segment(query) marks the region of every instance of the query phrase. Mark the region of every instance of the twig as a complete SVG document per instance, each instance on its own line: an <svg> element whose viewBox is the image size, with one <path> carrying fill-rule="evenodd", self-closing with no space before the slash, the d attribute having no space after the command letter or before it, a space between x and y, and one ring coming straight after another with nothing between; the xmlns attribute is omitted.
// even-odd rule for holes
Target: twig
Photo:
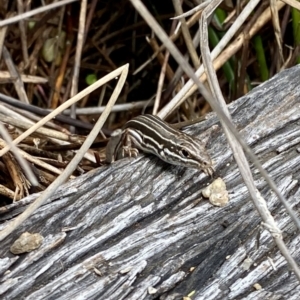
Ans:
<svg viewBox="0 0 300 300"><path fill-rule="evenodd" d="M24 151L18 148L17 151L27 160L32 163L41 167L54 173L55 174L61 174L62 172L61 170L56 168L51 165L44 162L28 154ZM6 144L4 140L0 139L0 146L3 147L10 147L10 146Z"/></svg>
<svg viewBox="0 0 300 300"><path fill-rule="evenodd" d="M24 74L20 74L21 80L22 81L25 83L43 84L48 82L48 80L49 79L38 76L28 75ZM9 82L13 82L15 79L15 77L12 77L9 73L8 71L0 71L0 83L4 83L5 81Z"/></svg>
<svg viewBox="0 0 300 300"><path fill-rule="evenodd" d="M279 20L278 12L276 4L276 0L270 0L270 6L272 18L272 22L273 24L275 37L276 39L277 47L280 59L280 63L278 60L277 66L278 68L276 69L280 70L280 67L283 62L284 64L284 58L282 46L283 43L281 30Z"/></svg>
<svg viewBox="0 0 300 300"><path fill-rule="evenodd" d="M11 77L15 78L14 83L15 88L20 99L22 101L26 103L29 103L25 89L24 84L21 79L19 72L15 66L13 62L9 52L5 46L3 46L3 57L5 61L7 67L10 73Z"/></svg>
<svg viewBox="0 0 300 300"><path fill-rule="evenodd" d="M12 144L12 140L9 134L1 122L0 125L0 131L1 135L4 139L8 145L10 145L12 151L16 159L19 163L23 170L27 178L30 182L32 186L38 186L38 181L36 177L29 166L27 162L20 154L16 146Z"/></svg>
<svg viewBox="0 0 300 300"><path fill-rule="evenodd" d="M292 7L293 7L298 10L300 10L300 3L298 1L292 0L283 0L281 1L291 6Z"/></svg>
<svg viewBox="0 0 300 300"><path fill-rule="evenodd" d="M59 101L60 93L63 81L65 77L65 75L67 68L67 64L69 60L70 57L73 40L73 35L72 31L71 24L70 25L71 19L70 12L65 13L68 17L67 35L66 42L66 46L64 52L64 53L60 66L58 75L55 82L54 91L51 101L51 107L52 109L56 109L59 104Z"/></svg>
<svg viewBox="0 0 300 300"><path fill-rule="evenodd" d="M171 71L171 73L168 73L169 77L169 80L172 80L174 75L173 71L170 66L168 66L169 57L169 53L170 52L166 51L159 78L157 91L154 103L153 111L152 114L155 115L156 115L158 110L161 98L162 91L163 89L163 85L165 78L167 67L169 67ZM172 24L170 32L171 35L173 33L176 27L177 21L173 21Z"/></svg>
<svg viewBox="0 0 300 300"><path fill-rule="evenodd" d="M202 3L190 10L175 17L174 17L170 19L177 20L181 18L184 18L194 14L195 13L202 10L208 5L210 1L206 1Z"/></svg>
<svg viewBox="0 0 300 300"><path fill-rule="evenodd" d="M54 54L59 55L60 42L60 38L62 35L63 22L65 14L65 11L66 7L65 6L61 7L57 15L58 21L57 31L54 49L53 48ZM51 63L49 78L50 80L50 86L52 87L56 86L55 85L57 74L55 73L57 61L58 60L54 59L53 60ZM49 96L49 99L52 99L55 92L55 87L51 92ZM68 97L68 94L66 90L65 92L65 96ZM49 31L49 35L50 33L52 31Z"/></svg>
<svg viewBox="0 0 300 300"><path fill-rule="evenodd" d="M64 0L48 5L46 5L42 7L23 13L23 14L12 17L11 18L0 21L0 28L20 21L21 20L31 17L35 15L49 10L54 9L59 7L73 2L78 1L79 0Z"/></svg>
<svg viewBox="0 0 300 300"><path fill-rule="evenodd" d="M10 105L16 107L32 112L38 115L45 116L49 114L53 110L45 109L40 108L32 105L23 103L12 97L4 95L5 94L0 93L0 103L1 101ZM143 108L146 106L153 106L155 100L151 99L149 100L143 100L135 102L121 104L117 104L112 108L112 112L120 112L138 109ZM59 115L54 118L59 121L63 123L68 124L79 127L88 129L92 129L93 125L83 122L79 120L74 120L62 115ZM99 107L92 107L76 108L76 115L82 115L99 114L103 112L106 106L101 106ZM71 112L67 109L62 113L67 115Z"/></svg>
<svg viewBox="0 0 300 300"><path fill-rule="evenodd" d="M2 28L0 28L0 60L2 55L4 43L7 30L8 27L6 26Z"/></svg>
<svg viewBox="0 0 300 300"><path fill-rule="evenodd" d="M72 135L66 134L62 132L42 127L38 129L37 128L36 133L40 134L57 139L74 143L82 143L85 139L85 137L77 135ZM32 128L32 124L16 119L9 117L0 114L0 121L4 123L6 123L19 128L25 129L25 130L30 128L31 126Z"/></svg>
<svg viewBox="0 0 300 300"><path fill-rule="evenodd" d="M190 57L195 68L198 68L200 63L199 58L195 49L193 45L192 39L187 25L184 17L181 17L180 19L182 34L184 38ZM173 0L173 5L175 10L178 15L181 15L183 12L180 0Z"/></svg>
<svg viewBox="0 0 300 300"><path fill-rule="evenodd" d="M239 169L253 202L263 221L268 226L265 226L272 235L279 249L300 281L300 270L297 264L286 247L282 239L282 235L277 225L267 207L266 202L261 196L258 190L256 189L250 168L242 147L239 143L240 139L234 136L222 118L221 123L231 148ZM201 43L200 47L204 66L207 71L207 76L210 88L211 89L221 108L230 120L231 117L225 101L222 94L210 55L208 39L208 29L207 20L222 0L214 0L203 11L200 22ZM263 176L267 174L265 170Z"/></svg>
<svg viewBox="0 0 300 300"><path fill-rule="evenodd" d="M41 116L46 116L52 111L39 108L39 107L24 103L17 100L13 98L0 93L0 103L1 101L15 107L23 109L34 113ZM88 123L82 122L83 121L73 119L66 116L60 115L56 115L55 118L59 121L63 123L68 124L86 129L92 129L93 125Z"/></svg>
<svg viewBox="0 0 300 300"><path fill-rule="evenodd" d="M217 71L232 55L238 51L243 44L244 40L244 35L240 34L225 51L222 51L226 46L241 26L253 11L260 1L258 0L251 0L246 6L234 23L226 33L218 44L211 53L211 57L214 62L214 67ZM191 78L175 97L159 112L159 117L164 118L171 113L188 98L192 94L198 89ZM267 9L258 19L255 25L251 29L248 36L253 36L266 22L270 20L271 16L270 9ZM199 79L202 75L201 80L204 81L207 77L203 75L204 71L204 68L202 64L195 74ZM279 11L284 5L284 3L278 2L277 6ZM222 52L222 53L219 57L217 56Z"/></svg>
<svg viewBox="0 0 300 300"><path fill-rule="evenodd" d="M127 64L126 66L121 67L105 76L73 97L58 107L57 109L50 113L25 132L23 133L16 139L13 142L15 145L22 141L25 138L34 132L34 131L42 126L50 120L55 117L64 110L69 107L74 103L82 99L86 94L90 93L109 81L113 79L119 75L123 70L127 68ZM11 150L9 146L4 147L0 152L0 157L8 151Z"/></svg>
<svg viewBox="0 0 300 300"><path fill-rule="evenodd" d="M35 202L30 205L23 213L18 216L12 221L9 224L5 229L0 232L0 241L1 241L17 228L23 222L37 209L42 205L43 205L48 198L55 193L57 189L61 184L65 182L70 175L76 168L82 157L85 153L90 147L93 141L97 136L108 116L112 107L117 99L125 82L128 72L129 64L119 68L94 84L101 82L103 84L104 78L107 79L108 78L113 79L121 73L121 75L109 101L105 110L98 120L88 137L80 149L61 175L52 183L48 187L42 194L42 195L37 198ZM70 104L70 100L63 104ZM82 92L77 94L82 96ZM96 86L99 87L99 84Z"/></svg>
<svg viewBox="0 0 300 300"><path fill-rule="evenodd" d="M153 98L150 100L145 100L134 102L119 104L115 104L111 112L122 112L127 111L140 109L146 107L144 106L149 106L149 107L153 106L154 102ZM101 106L97 107L90 107L76 108L76 114L79 115L94 115L99 114L103 112L105 108L105 106ZM69 114L70 110L66 109L63 113L64 114Z"/></svg>
<svg viewBox="0 0 300 300"><path fill-rule="evenodd" d="M156 52L144 63L134 71L133 75L135 75L138 73L148 65L159 53L165 49L165 45L163 43ZM190 18L187 22L187 24L188 28L189 28L195 24L198 20L200 18L201 12L198 12ZM181 32L182 31L179 31L170 36L170 38L173 42L174 41L180 36Z"/></svg>
<svg viewBox="0 0 300 300"><path fill-rule="evenodd" d="M26 68L27 67L29 63L28 56L28 50L26 33L26 29L25 22L22 20L19 21L19 26L21 41L22 49L24 64L24 68ZM18 15L22 15L24 11L23 5L23 1L21 0L17 0Z"/></svg>
<svg viewBox="0 0 300 300"><path fill-rule="evenodd" d="M146 37L147 42L148 42L157 55L156 54L157 59L161 66L163 66L165 61L165 58L162 52L157 52L160 48L155 37L151 38ZM166 78L167 76L168 80L172 80L173 76L174 76L174 72L169 64L167 64L166 67Z"/></svg>
<svg viewBox="0 0 300 300"><path fill-rule="evenodd" d="M152 114L155 115L156 115L158 110L161 96L163 87L164 80L165 78L166 70L168 63L169 57L169 53L167 50L164 59L164 61L160 74L159 78L157 91L156 95L153 109Z"/></svg>
<svg viewBox="0 0 300 300"><path fill-rule="evenodd" d="M86 19L86 27L84 39L84 43L85 43L88 32L92 21L93 15L94 17L95 9L97 4L97 0L92 0L92 2L89 7L89 11Z"/></svg>
<svg viewBox="0 0 300 300"><path fill-rule="evenodd" d="M73 74L72 79L72 83L70 95L72 97L77 94L78 90L78 82L80 65L81 57L83 46L85 27L86 12L87 6L87 0L82 0L81 3L80 13L79 20L79 25L77 39L77 43L75 57ZM72 118L76 118L76 104L71 105L71 116ZM73 127L69 130L74 133L74 127Z"/></svg>

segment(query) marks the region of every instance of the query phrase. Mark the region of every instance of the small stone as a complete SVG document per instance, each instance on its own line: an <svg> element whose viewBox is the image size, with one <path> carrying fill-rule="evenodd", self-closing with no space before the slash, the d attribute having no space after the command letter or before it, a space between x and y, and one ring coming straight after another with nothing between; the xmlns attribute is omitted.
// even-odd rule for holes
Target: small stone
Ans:
<svg viewBox="0 0 300 300"><path fill-rule="evenodd" d="M202 190L202 194L204 198L209 198L209 200L213 205L221 207L226 205L228 202L229 198L225 183L221 178L218 178L214 181L208 186Z"/></svg>
<svg viewBox="0 0 300 300"><path fill-rule="evenodd" d="M157 289L156 289L153 287L148 287L148 293L151 295L157 293Z"/></svg>
<svg viewBox="0 0 300 300"><path fill-rule="evenodd" d="M34 250L40 247L43 241L43 237L39 234L37 233L33 234L26 232L25 232L14 242L10 249L10 251L14 254L20 254L33 251Z"/></svg>
<svg viewBox="0 0 300 300"><path fill-rule="evenodd" d="M102 277L103 275L101 271L95 267L94 268L95 275L96 273L97 275Z"/></svg>
<svg viewBox="0 0 300 300"><path fill-rule="evenodd" d="M262 288L263 287L259 284L257 283L252 286L257 290L261 290Z"/></svg>
<svg viewBox="0 0 300 300"><path fill-rule="evenodd" d="M247 269L248 271L253 263L253 260L250 258L248 257L243 261L242 266L243 270L247 271Z"/></svg>
<svg viewBox="0 0 300 300"><path fill-rule="evenodd" d="M120 274L125 274L131 271L132 270L132 266L129 266L125 268L121 270L120 269Z"/></svg>

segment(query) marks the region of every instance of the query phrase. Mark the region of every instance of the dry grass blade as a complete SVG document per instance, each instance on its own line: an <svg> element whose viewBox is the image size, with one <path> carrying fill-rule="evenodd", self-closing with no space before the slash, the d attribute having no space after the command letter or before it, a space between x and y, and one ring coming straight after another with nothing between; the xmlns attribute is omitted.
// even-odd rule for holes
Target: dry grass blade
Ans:
<svg viewBox="0 0 300 300"><path fill-rule="evenodd" d="M120 75L117 85L113 92L107 105L106 109L100 117L84 143L80 149L61 175L57 177L57 179L47 187L47 189L43 192L41 196L37 198L35 202L30 205L26 210L12 221L5 229L0 232L0 241L1 241L17 228L24 221L52 195L53 195L59 186L66 181L75 169L82 158L86 152L90 147L92 143L97 136L108 116L122 89L126 79L128 72L128 64L124 66L119 68L105 77L112 79ZM105 81L100 79L101 83L103 84L109 80Z"/></svg>
<svg viewBox="0 0 300 300"><path fill-rule="evenodd" d="M27 67L29 63L28 50L27 40L26 33L26 28L25 24L23 20L20 20L19 24L19 28L21 36L20 35L21 39L22 50L25 67L25 68ZM17 0L18 14L18 15L22 15L24 12L24 5L22 0Z"/></svg>
<svg viewBox="0 0 300 300"><path fill-rule="evenodd" d="M37 178L36 177L33 173L31 169L26 161L20 154L16 146L12 145L12 140L9 134L1 122L0 125L0 130L1 136L5 139L6 143L10 145L13 153L15 157L24 171L24 174L25 172L27 178L33 186L37 186L38 184Z"/></svg>
<svg viewBox="0 0 300 300"><path fill-rule="evenodd" d="M4 43L7 31L7 26L6 26L2 28L0 28L0 58L1 60L3 49Z"/></svg>
<svg viewBox="0 0 300 300"><path fill-rule="evenodd" d="M300 3L298 1L292 0L282 0L282 2L283 2L299 10L300 10Z"/></svg>
<svg viewBox="0 0 300 300"><path fill-rule="evenodd" d="M70 141L74 142L81 143L85 140L85 137L77 135L71 135L58 131L42 127L36 130L36 133L38 133L44 136L50 137L64 141ZM33 126L32 125L32 124L25 122L21 120L17 120L14 118L8 117L1 114L0 115L0 121L14 126L26 130Z"/></svg>
<svg viewBox="0 0 300 300"><path fill-rule="evenodd" d="M206 1L202 3L190 10L186 12L181 14L178 16L172 18L170 19L177 20L184 17L184 18L190 16L199 11L203 10L209 3L209 1Z"/></svg>
<svg viewBox="0 0 300 300"><path fill-rule="evenodd" d="M121 67L116 70L110 73L82 91L64 103L33 126L22 134L16 139L12 142L16 145L17 144L34 132L39 128L49 121L54 118L63 111L70 106L80 100L87 95L109 81L120 75L120 74L124 68L125 67ZM0 157L10 150L10 146L6 146L5 148L0 151Z"/></svg>
<svg viewBox="0 0 300 300"><path fill-rule="evenodd" d="M165 47L163 43L158 50L154 53L152 55L146 62L136 69L134 73L132 74L136 75L137 74L142 70L154 59L155 59L158 54L165 49ZM186 22L188 27L189 28L196 23L199 18L200 18L201 12L197 12ZM173 41L174 41L180 36L181 32L180 30L178 31L177 31L169 38Z"/></svg>
<svg viewBox="0 0 300 300"><path fill-rule="evenodd" d="M238 47L229 46L231 51L230 52L231 55L229 57L223 58L223 52L218 58L218 56L227 45L234 35L249 16L260 1L258 0L251 0L240 14L236 20L229 29L223 37L219 43L213 50L210 57L214 60L214 66L216 70L220 68L239 48L243 43L244 39L244 35L242 34L235 40L238 45ZM177 107L183 103L187 98L198 89L191 78L185 85L171 101L160 111L158 115L162 118L164 118L174 111ZM195 74L199 78L204 74L204 68L202 64ZM200 79L205 81L205 76ZM261 26L265 23L260 22ZM226 51L227 54L230 51Z"/></svg>
<svg viewBox="0 0 300 300"><path fill-rule="evenodd" d="M186 23L186 21L184 17L181 17L180 20L182 32L188 50L192 61L195 68L198 68L200 63L200 61L192 41L192 39ZM180 1L178 0L173 0L174 9L178 15L181 15L183 12Z"/></svg>
<svg viewBox="0 0 300 300"><path fill-rule="evenodd" d="M195 74L191 68L186 62L180 53L174 45L168 38L164 31L160 27L141 2L137 0L131 0L131 2L138 11L148 23L159 38L165 45L166 47L181 66L190 78L194 81L197 86L199 90L209 103L218 116L226 125L247 153L264 178L265 178L269 185L276 194L287 210L298 228L300 228L300 223L297 217L287 204L286 200L281 194L273 181L262 167L256 156L245 142L241 138L238 132L235 127L223 111L219 106L218 102L211 96ZM297 277L300 279L300 271L297 269L295 272ZM284 252L284 246L280 249ZM287 261L290 263L292 261Z"/></svg>
<svg viewBox="0 0 300 300"><path fill-rule="evenodd" d="M0 28L20 21L40 13L42 13L59 7L79 0L63 0L52 4L46 5L40 8L35 9L16 16L0 21Z"/></svg>
<svg viewBox="0 0 300 300"><path fill-rule="evenodd" d="M4 186L5 185L0 184L0 195L2 195L10 199L14 199L15 195L15 193L11 190ZM19 202L14 202L14 204L18 203Z"/></svg>
<svg viewBox="0 0 300 300"><path fill-rule="evenodd" d="M163 83L165 78L166 70L169 58L169 53L167 50L164 59L163 65L161 71L158 83L158 86L156 95L154 103L154 105L152 113L154 115L156 115L159 107L161 96L163 88Z"/></svg>
<svg viewBox="0 0 300 300"><path fill-rule="evenodd" d="M45 116L49 114L51 110L39 108L39 107L21 102L14 98L7 96L4 94L0 93L0 101L6 103L16 111L18 111L18 108L23 109L22 113L24 114L24 110L35 113L36 114L41 116ZM83 122L79 120L76 119L76 120L66 116L60 115L56 115L55 118L56 120L66 124L75 125L82 128L91 129L92 125L89 123ZM0 105L0 111L6 111L7 113L8 109L3 105ZM31 114L33 120L37 120L37 118L33 118ZM56 127L53 123L51 126L55 126ZM19 117L23 118L21 115ZM16 114L15 117L17 117Z"/></svg>
<svg viewBox="0 0 300 300"><path fill-rule="evenodd" d="M114 105L111 112L121 112L144 108L146 106L150 107L154 105L154 101L155 100L151 99L147 101L146 100L146 104L144 100L140 101ZM95 107L92 107L76 108L76 114L78 115L82 115L99 114L103 112L105 108L105 106L99 106ZM68 109L63 112L65 114L69 114L70 110Z"/></svg>
<svg viewBox="0 0 300 300"><path fill-rule="evenodd" d="M281 232L268 209L265 201L261 196L254 183L253 177L246 157L240 144L238 139L233 135L225 122L222 119L220 120L228 141L232 149L233 154L245 183L250 194L253 202L263 221L266 225L265 227L272 235L278 247L285 258L286 259L300 281L300 269L288 250L283 241ZM201 51L204 65L207 72L207 78L211 89L221 108L230 120L231 118L227 106L222 94L210 55L208 40L207 20L216 7L213 6L213 2L211 2L209 6L204 9L200 22L201 44ZM288 204L286 203L291 211L292 210ZM266 174L261 174L265 177Z"/></svg>
<svg viewBox="0 0 300 300"><path fill-rule="evenodd" d="M14 202L23 198L29 195L30 182L27 179L23 173L20 167L11 153L6 153L2 158L8 172L11 178L15 191L14 196L12 200Z"/></svg>
<svg viewBox="0 0 300 300"><path fill-rule="evenodd" d="M280 58L280 62L283 63L284 61L283 51L282 46L283 40L282 42L282 37L279 20L278 12L276 4L277 1L275 0L270 0L270 6L272 17L272 21L274 29L276 40ZM280 65L279 68L277 69L280 69Z"/></svg>
<svg viewBox="0 0 300 300"><path fill-rule="evenodd" d="M82 0L81 2L81 6L79 20L79 26L77 38L77 42L75 58L73 75L72 80L71 93L71 97L77 94L78 90L78 81L80 65L81 57L83 46L84 39L85 25L85 19L87 7L87 2L86 0ZM76 117L75 104L73 104L71 108L72 114L71 112L71 117L74 118ZM71 132L73 132L75 128L72 128Z"/></svg>
<svg viewBox="0 0 300 300"><path fill-rule="evenodd" d="M27 83L31 83L40 84L47 83L48 81L47 79L39 76L34 76L30 75L20 74L21 80L22 82ZM8 82L12 82L14 79L9 73L8 71L0 71L0 83L7 81ZM0 43L1 45L1 40Z"/></svg>
<svg viewBox="0 0 300 300"><path fill-rule="evenodd" d="M30 155L24 151L20 149L17 149L18 152L28 161L34 164L52 172L55 174L61 174L62 172L61 170L49 164L42 161L41 160ZM0 147L4 147L9 146L3 141L5 140L0 139Z"/></svg>
<svg viewBox="0 0 300 300"><path fill-rule="evenodd" d="M21 79L20 73L19 72L15 66L13 62L9 52L5 46L3 48L3 57L7 66L7 67L9 70L11 77L14 78L14 82L15 88L20 99L22 101L26 103L29 103L25 89L24 84Z"/></svg>

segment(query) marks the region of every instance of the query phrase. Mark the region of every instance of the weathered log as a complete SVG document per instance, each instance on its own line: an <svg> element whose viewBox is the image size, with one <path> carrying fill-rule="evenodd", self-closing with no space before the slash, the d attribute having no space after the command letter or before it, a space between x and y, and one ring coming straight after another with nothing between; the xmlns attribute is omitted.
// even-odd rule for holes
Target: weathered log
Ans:
<svg viewBox="0 0 300 300"><path fill-rule="evenodd" d="M141 155L136 159L124 159L109 166L104 166L68 182L18 229L0 244L0 299L181 299L194 291L193 299L299 299L300 291L299 283L275 245L271 236L261 225L261 220L253 205L233 159L232 154L221 128L213 133L208 149L215 163L214 178L223 177L231 200L225 207L215 207L202 197L200 190L213 180L200 171L169 165L152 156ZM298 182L300 174L299 140L300 136L300 89L299 85L300 67L298 66L281 73L229 106L234 122L245 140L252 148L294 210L299 214L300 191ZM256 170L252 167L257 187L266 201L271 212L283 233L284 239L294 258L300 263L300 239L295 226L276 197ZM28 254L12 255L9 250L13 242L25 231L42 234L44 241L40 248ZM19 214L38 195L33 195L1 210L0 220L6 220ZM190 127L188 132L196 135L218 122L215 114L210 114L210 118L204 122ZM7 226L9 222L2 222L0 230Z"/></svg>

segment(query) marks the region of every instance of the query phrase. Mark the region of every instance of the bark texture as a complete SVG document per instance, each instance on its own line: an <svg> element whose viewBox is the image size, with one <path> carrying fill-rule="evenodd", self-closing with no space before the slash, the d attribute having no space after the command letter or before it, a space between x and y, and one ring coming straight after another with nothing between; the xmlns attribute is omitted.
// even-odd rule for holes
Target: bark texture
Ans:
<svg viewBox="0 0 300 300"><path fill-rule="evenodd" d="M230 199L228 204L222 208L213 206L201 196L201 189L213 180L200 171L169 165L152 156L141 155L136 159L124 159L109 166L102 167L67 183L43 206L12 234L0 244L0 299L179 299L189 295L193 299L299 299L300 291L299 283L275 245L270 234L261 225L261 220L253 205L233 159L232 153L220 126L213 134L207 148L215 163L214 178L221 177L225 181ZM252 148L298 215L300 196L299 182L300 170L300 89L299 85L300 67L298 66L281 73L229 106L234 122L245 140ZM300 238L295 226L276 197L257 171L253 169L256 186L267 201L268 207L283 233L284 239L294 258L300 263ZM28 254L13 255L9 250L14 241L25 231L41 234L44 238L41 247ZM38 196L33 195L15 204L0 209L0 230L9 225L9 220L25 210L27 205ZM219 121L212 113L207 121L190 127L187 132L196 136Z"/></svg>

